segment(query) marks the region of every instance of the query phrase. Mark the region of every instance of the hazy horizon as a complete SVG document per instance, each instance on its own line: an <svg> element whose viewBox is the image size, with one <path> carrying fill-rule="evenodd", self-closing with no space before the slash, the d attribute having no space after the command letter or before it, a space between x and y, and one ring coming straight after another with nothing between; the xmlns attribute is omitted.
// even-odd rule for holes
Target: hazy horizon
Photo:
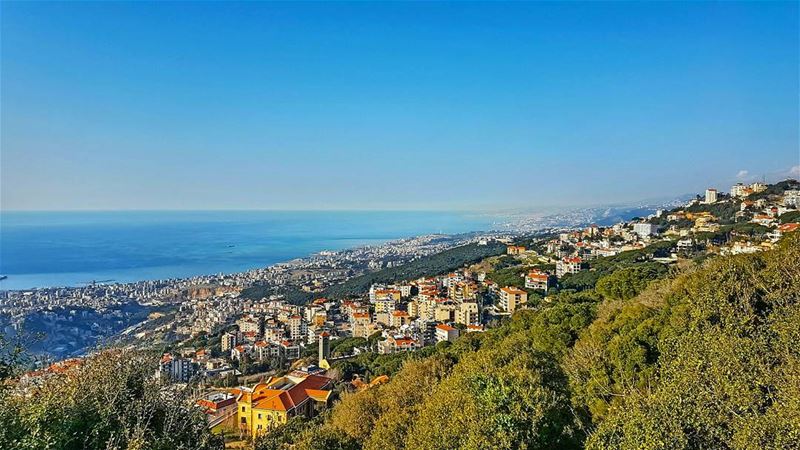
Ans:
<svg viewBox="0 0 800 450"><path fill-rule="evenodd" d="M800 176L798 92L798 4L794 2L742 3L192 3L74 3L2 2L2 114L0 118L1 210L243 210L494 211L618 204L701 191L711 185L725 192L735 182Z"/></svg>

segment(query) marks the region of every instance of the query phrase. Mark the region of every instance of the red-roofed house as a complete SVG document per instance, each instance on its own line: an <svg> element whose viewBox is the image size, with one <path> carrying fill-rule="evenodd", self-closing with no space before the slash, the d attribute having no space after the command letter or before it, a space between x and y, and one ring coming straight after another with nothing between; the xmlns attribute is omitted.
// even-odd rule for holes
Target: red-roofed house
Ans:
<svg viewBox="0 0 800 450"><path fill-rule="evenodd" d="M459 334L459 330L449 325L445 324L438 324L435 328L435 337L437 342L447 341L451 342L458 338Z"/></svg>
<svg viewBox="0 0 800 450"><path fill-rule="evenodd" d="M326 407L330 398L332 385L331 379L318 375L309 375L301 378L289 375L282 377L270 378L265 382L259 383L251 389L243 387L238 390L237 403L237 422L240 429L255 436L268 430L280 424L285 424L290 418L295 416L312 417L320 410Z"/></svg>
<svg viewBox="0 0 800 450"><path fill-rule="evenodd" d="M382 354L387 354L399 352L413 351L421 347L420 343L415 339L408 337L394 337L390 336L385 340L378 343L378 352Z"/></svg>
<svg viewBox="0 0 800 450"><path fill-rule="evenodd" d="M546 291L550 288L550 283L549 281L550 277L547 273L537 270L533 270L528 273L525 277L525 287L528 289L541 290Z"/></svg>
<svg viewBox="0 0 800 450"><path fill-rule="evenodd" d="M577 257L567 257L557 262L556 271L556 275L560 278L567 274L575 274L580 272L582 262L581 258Z"/></svg>

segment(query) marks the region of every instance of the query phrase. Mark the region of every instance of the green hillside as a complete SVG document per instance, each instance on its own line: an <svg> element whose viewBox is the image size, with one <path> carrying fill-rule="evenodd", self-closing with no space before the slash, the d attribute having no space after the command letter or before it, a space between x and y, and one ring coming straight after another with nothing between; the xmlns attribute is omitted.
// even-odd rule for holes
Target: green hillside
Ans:
<svg viewBox="0 0 800 450"><path fill-rule="evenodd" d="M627 293L640 289L629 266L598 281L609 298L593 290L559 294L552 303L536 311L520 311L508 324L481 334L468 334L450 347L442 346L430 355L408 359L388 384L353 394L345 394L321 424L314 423L304 429L296 423L290 433L275 432L260 448L345 448L349 449L512 448L547 449L580 448L603 449L755 448L772 449L797 448L800 436L800 236L790 236L771 252L711 259L698 268L688 268L672 278L653 281L638 295L629 299Z"/></svg>

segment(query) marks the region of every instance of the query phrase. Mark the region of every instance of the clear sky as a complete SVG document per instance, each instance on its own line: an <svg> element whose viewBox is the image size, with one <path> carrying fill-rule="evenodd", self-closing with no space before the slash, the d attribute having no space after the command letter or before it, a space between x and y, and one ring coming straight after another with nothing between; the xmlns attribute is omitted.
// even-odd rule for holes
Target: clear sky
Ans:
<svg viewBox="0 0 800 450"><path fill-rule="evenodd" d="M484 209L610 203L696 192L711 184L726 190L738 178L781 177L800 170L798 139L798 7L796 2L523 3L54 3L2 1L2 209Z"/></svg>

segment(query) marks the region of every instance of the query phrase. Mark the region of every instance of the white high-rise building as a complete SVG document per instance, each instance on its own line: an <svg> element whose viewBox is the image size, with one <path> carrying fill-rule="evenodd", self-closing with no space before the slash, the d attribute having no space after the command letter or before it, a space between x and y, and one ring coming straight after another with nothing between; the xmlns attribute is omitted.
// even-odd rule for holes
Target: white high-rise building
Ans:
<svg viewBox="0 0 800 450"><path fill-rule="evenodd" d="M705 190L705 203L709 204L711 203L715 203L717 200L717 190L712 188L710 188Z"/></svg>
<svg viewBox="0 0 800 450"><path fill-rule="evenodd" d="M633 232L643 238L649 236L658 234L658 226L654 224L648 223L633 223Z"/></svg>
<svg viewBox="0 0 800 450"><path fill-rule="evenodd" d="M741 198L747 196L748 187L741 183L737 183L731 187L730 194L733 197Z"/></svg>

